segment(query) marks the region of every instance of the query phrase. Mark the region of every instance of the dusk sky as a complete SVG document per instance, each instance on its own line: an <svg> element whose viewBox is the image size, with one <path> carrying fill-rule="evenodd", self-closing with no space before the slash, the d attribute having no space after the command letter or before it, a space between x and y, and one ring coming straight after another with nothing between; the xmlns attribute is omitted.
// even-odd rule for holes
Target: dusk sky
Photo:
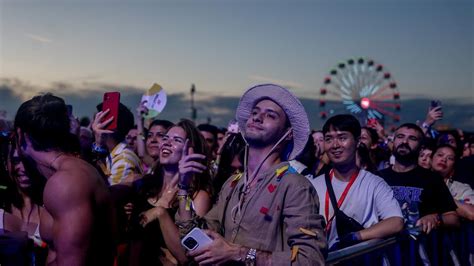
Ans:
<svg viewBox="0 0 474 266"><path fill-rule="evenodd" d="M297 96L314 100L315 106L325 76L339 62L350 58L367 57L383 64L397 81L402 100L438 98L449 103L474 106L473 66L474 0L449 0L443 1L401 0L279 1L115 1L111 0L89 1L44 1L0 0L0 85L14 97L24 100L41 91L54 91L61 95L87 96L97 102L101 100L101 87L133 88L135 93L148 88L155 82L163 86L168 94L188 93L192 83L196 84L198 98L209 99L215 96L239 97L246 88L258 83L271 82L291 87ZM460 117L466 116L462 126L470 125L474 120L459 112ZM78 106L75 110L82 115L94 110L85 110ZM0 100L0 109L7 104L3 96ZM16 111L5 108L10 114Z"/></svg>

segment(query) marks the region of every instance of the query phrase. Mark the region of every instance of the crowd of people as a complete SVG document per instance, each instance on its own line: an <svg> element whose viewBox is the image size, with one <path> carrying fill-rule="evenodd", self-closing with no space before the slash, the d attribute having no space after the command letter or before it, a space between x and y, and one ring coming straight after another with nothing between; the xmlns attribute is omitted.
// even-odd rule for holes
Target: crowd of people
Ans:
<svg viewBox="0 0 474 266"><path fill-rule="evenodd" d="M434 124L443 117L442 106L429 107L423 123L405 123L388 133L379 121L372 119L362 123L351 114L340 114L329 118L321 129L311 130L307 114L301 102L288 90L278 85L264 84L252 87L242 95L233 120L226 129L207 124L196 125L190 120L171 121L159 119L145 119L148 110L143 102L139 104L134 113L121 102L116 117L109 117L100 103L92 119L77 119L70 113L64 100L49 93L36 96L20 105L13 122L0 121L1 136L0 151L0 228L6 232L25 231L35 244L34 253L36 265L185 265L189 264L302 265L324 265L328 253L368 240L390 237L410 228L417 228L421 234L429 235L433 230L456 230L462 221L474 221L474 136L464 136L461 130L437 132ZM184 236L198 228L213 241L195 248L182 244ZM111 122L117 123L116 129L107 129Z"/></svg>

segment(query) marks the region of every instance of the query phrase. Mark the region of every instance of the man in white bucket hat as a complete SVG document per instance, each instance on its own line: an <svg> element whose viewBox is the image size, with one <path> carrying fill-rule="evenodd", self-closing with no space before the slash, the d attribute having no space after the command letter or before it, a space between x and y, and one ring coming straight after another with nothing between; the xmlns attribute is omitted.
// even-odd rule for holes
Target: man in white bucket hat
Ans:
<svg viewBox="0 0 474 266"><path fill-rule="evenodd" d="M243 262L247 265L287 265L291 264L304 265L324 265L327 245L323 229L324 223L322 216L318 214L319 206L318 197L315 190L306 178L296 173L289 165L287 161L293 159L303 150L310 133L308 117L300 101L285 88L271 84L265 84L252 87L244 93L237 108L236 117L247 145L243 174L232 176L223 186L216 204L203 219L195 216L188 203L180 199L177 225L183 235L196 226L207 228L206 233L214 240L211 244L198 248L188 254L201 264L218 264L232 262ZM189 154L180 161L180 180L178 196L181 199L187 195L187 190L191 175L203 167L194 159L197 155Z"/></svg>

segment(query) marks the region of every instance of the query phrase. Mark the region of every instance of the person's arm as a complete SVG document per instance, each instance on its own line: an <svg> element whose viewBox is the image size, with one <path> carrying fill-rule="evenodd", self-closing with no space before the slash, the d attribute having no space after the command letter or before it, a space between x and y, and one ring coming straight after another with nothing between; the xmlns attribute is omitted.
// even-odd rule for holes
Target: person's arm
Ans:
<svg viewBox="0 0 474 266"><path fill-rule="evenodd" d="M200 249L189 252L189 255L197 262L201 265L212 264L212 265L224 263L230 261L234 261L245 262L247 255L250 251L250 248L237 244L232 243L227 241L219 234L211 230L205 230L205 233L213 239L212 243ZM255 250L255 258L254 265L272 265L277 263L272 263L271 256L273 253L259 250Z"/></svg>
<svg viewBox="0 0 474 266"><path fill-rule="evenodd" d="M454 189L453 194L456 194L455 202L457 206L456 212L457 212L459 216L463 217L471 221L474 221L474 206L472 205L474 202L474 190L470 186L470 185L458 182L454 182L450 187L450 191Z"/></svg>
<svg viewBox="0 0 474 266"><path fill-rule="evenodd" d="M463 217L471 221L474 221L474 206L470 204L468 204L457 200L455 201L458 208L457 208L456 212L457 212L459 216Z"/></svg>
<svg viewBox="0 0 474 266"><path fill-rule="evenodd" d="M383 238L388 236L393 235L401 231L404 225L402 217L390 217L390 218L383 220L372 226L363 230L359 231L360 237L360 241L362 241L379 238Z"/></svg>
<svg viewBox="0 0 474 266"><path fill-rule="evenodd" d="M392 188L381 178L376 181L377 182L374 188L374 196L373 200L374 202L376 215L378 216L381 221L365 229L360 231L360 240L364 241L376 238L383 238L397 233L403 230L404 223L399 203L395 198Z"/></svg>
<svg viewBox="0 0 474 266"><path fill-rule="evenodd" d="M440 215L441 214L429 214L422 217L417 221L416 226L421 226L423 233L424 231L427 235L428 234L435 228L440 227L438 226L455 227L459 227L460 224L458 216L455 211L449 211L451 212L446 212Z"/></svg>
<svg viewBox="0 0 474 266"><path fill-rule="evenodd" d="M181 264L185 264L188 260L184 248L181 246L179 230L175 224L172 217L171 217L164 207L157 207L157 216L159 220L160 224L160 228L163 234L166 245L170 251L178 260ZM207 192L203 191L199 191L193 201L194 208L197 215L202 217L207 213L211 206L210 196Z"/></svg>
<svg viewBox="0 0 474 266"><path fill-rule="evenodd" d="M84 189L84 182L79 178L70 178L70 176L56 174L54 177L50 178L47 188L44 193L44 204L46 209L51 215L53 219L52 232L54 246L56 250L56 261L57 265L65 265L69 266L82 265L86 265L88 256L87 252L90 246L90 242L93 224L93 212L90 200L91 196L91 192Z"/></svg>
<svg viewBox="0 0 474 266"><path fill-rule="evenodd" d="M270 252L261 250L256 250L256 265L287 265L291 264L300 265L324 265L327 245L323 227L324 220L322 216L318 214L319 208L319 203L316 192L310 183L304 178L304 184L299 183L291 184L286 192L285 203L282 210L285 238L291 250ZM209 263L213 264L217 264L232 260L237 261L244 261L251 248L228 242L218 233L211 231L206 231L214 240L211 244L202 249L196 250L189 253L198 263L205 264Z"/></svg>
<svg viewBox="0 0 474 266"><path fill-rule="evenodd" d="M203 190L201 190L196 193L196 195L193 200L194 209L197 215L201 217L205 216L212 206L211 203L211 197L209 193Z"/></svg>
<svg viewBox="0 0 474 266"><path fill-rule="evenodd" d="M107 111L101 111L97 113L94 117L93 121L91 123L91 128L93 132L96 146L105 146L105 140L104 136L107 134L111 134L114 132L113 131L105 129L107 125L111 123L113 121L114 117L110 117L110 118L104 121L102 121L109 112L109 110L105 110Z"/></svg>
<svg viewBox="0 0 474 266"><path fill-rule="evenodd" d="M436 122L437 121L443 118L442 106L438 106L434 108L429 107L426 117L424 121L421 126L421 127L423 131L426 136L432 137L430 132L431 128Z"/></svg>
<svg viewBox="0 0 474 266"><path fill-rule="evenodd" d="M136 118L137 124L138 135L137 140L137 151L139 158L143 158L147 154L145 146L145 137L144 123L144 119L143 115L147 113L148 113L148 109L144 106L144 102L142 102L137 108L137 120Z"/></svg>
<svg viewBox="0 0 474 266"><path fill-rule="evenodd" d="M449 211L451 212L446 212L441 215L441 224L447 227L459 227L460 225L459 217L455 211Z"/></svg>
<svg viewBox="0 0 474 266"><path fill-rule="evenodd" d="M207 170L207 166L201 163L200 161L205 160L206 156L202 154L194 154L192 147L189 147L189 140L186 140L185 144L183 148L182 157L179 163L179 182L178 186L179 188L178 192L179 206L178 213L180 218L184 220L188 220L192 218L192 212L190 207L191 201L191 197L188 193L194 174L199 174Z"/></svg>
<svg viewBox="0 0 474 266"><path fill-rule="evenodd" d="M153 208L159 221L160 227L166 246L173 255L179 262L181 264L185 264L188 260L185 251L181 245L180 240L180 236L178 227L175 224L172 217L171 217L166 209L160 206Z"/></svg>

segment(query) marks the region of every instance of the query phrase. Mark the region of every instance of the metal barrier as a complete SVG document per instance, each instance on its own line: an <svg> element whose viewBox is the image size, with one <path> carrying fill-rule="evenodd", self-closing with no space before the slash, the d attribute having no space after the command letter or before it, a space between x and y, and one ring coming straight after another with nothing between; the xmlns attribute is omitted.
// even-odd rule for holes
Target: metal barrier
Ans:
<svg viewBox="0 0 474 266"><path fill-rule="evenodd" d="M434 230L428 235L421 234L416 229L406 230L402 233L396 236L385 239L376 239L356 244L356 245L335 251L329 253L326 262L329 265L410 265L474 265L474 222L463 221L459 229L450 229Z"/></svg>
<svg viewBox="0 0 474 266"><path fill-rule="evenodd" d="M385 239L375 239L359 243L353 246L338 250L329 253L326 262L327 265L398 265L402 266L409 265L474 265L474 222L462 222L460 229L444 230L435 230L428 235L421 234L416 229L406 230L402 233L396 236ZM32 244L28 239L26 232L10 233L0 232L0 265L35 265L32 255Z"/></svg>

